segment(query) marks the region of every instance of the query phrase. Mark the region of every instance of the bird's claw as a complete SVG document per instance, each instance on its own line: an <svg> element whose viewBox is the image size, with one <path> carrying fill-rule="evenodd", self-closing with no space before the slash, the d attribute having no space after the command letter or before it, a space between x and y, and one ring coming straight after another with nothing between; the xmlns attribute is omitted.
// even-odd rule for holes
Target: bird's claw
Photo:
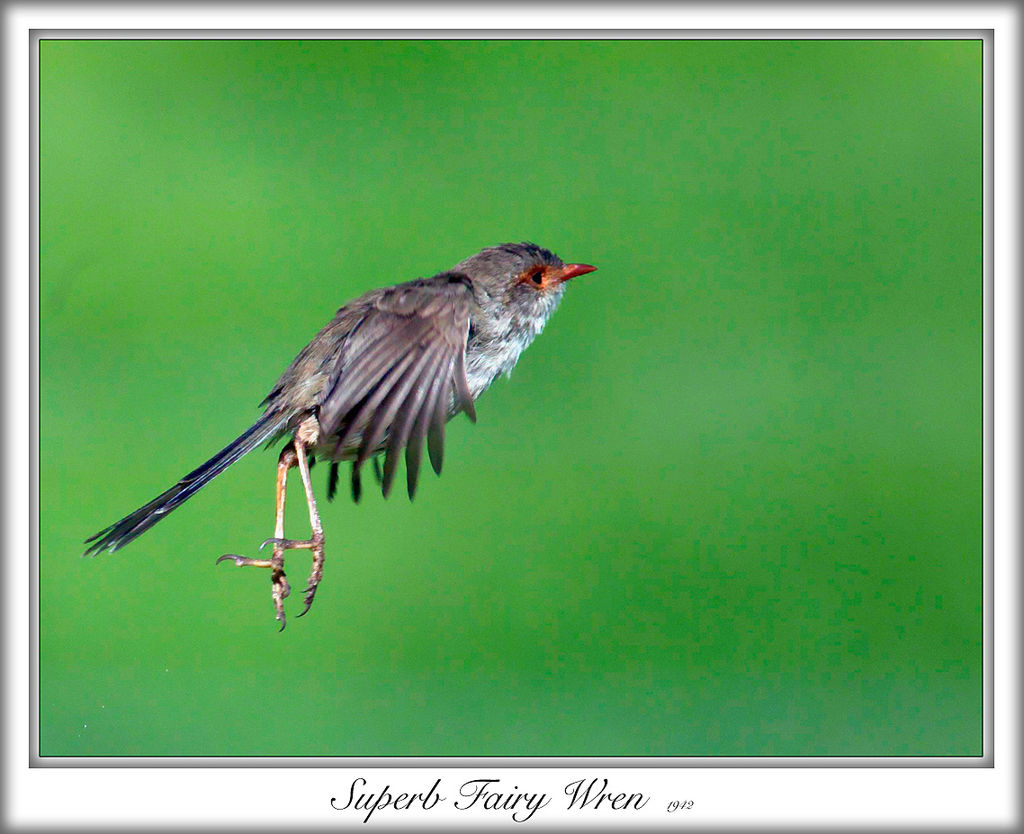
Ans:
<svg viewBox="0 0 1024 834"><path fill-rule="evenodd" d="M283 538L271 537L263 541L258 549L261 553L268 544L283 550L296 549L311 549L314 545L312 540L294 540Z"/></svg>
<svg viewBox="0 0 1024 834"><path fill-rule="evenodd" d="M281 624L279 631L283 631L286 625L286 618L284 610L284 600L290 595L290 586L285 577L283 569L279 569L274 571L272 578L272 595L275 612L275 617Z"/></svg>
<svg viewBox="0 0 1024 834"><path fill-rule="evenodd" d="M273 567L272 560L256 559L245 557L235 554L224 554L216 560L216 564L229 560L234 561L236 566L250 566L268 568Z"/></svg>
<svg viewBox="0 0 1024 834"><path fill-rule="evenodd" d="M309 540L295 540L278 537L271 537L263 541L260 547L260 552L268 545L274 546L275 558L280 551L283 565L283 551L293 549L310 549L313 553L313 565L307 586L304 592L305 605L303 611L296 616L303 616L310 610L323 572L324 554L323 550L324 540L322 533L314 533ZM272 560L247 560L239 561L242 557L233 557L237 564L261 564L268 567L272 567ZM277 609L277 600L275 595L275 609ZM278 619L284 617L282 612Z"/></svg>
<svg viewBox="0 0 1024 834"><path fill-rule="evenodd" d="M273 546L273 555L271 559L252 558L234 554L224 554L216 560L217 564L226 561L232 561L237 566L248 566L272 569L272 596L276 620L281 623L281 631L285 629L286 619L284 608L284 601L290 594L291 588L285 577L284 566L284 551L292 549L308 549L312 551L313 563L308 583L304 591L304 610L296 616L304 616L310 609L314 600L319 583L322 577L324 558L324 538L322 533L314 533L310 540L295 540L278 537L267 538L258 548L262 552L267 545Z"/></svg>
<svg viewBox="0 0 1024 834"><path fill-rule="evenodd" d="M315 532L310 541L310 547L312 551L312 570L304 594L305 608L299 616L302 616L308 612L314 600L318 586L322 578L324 562L324 538L322 534Z"/></svg>
<svg viewBox="0 0 1024 834"><path fill-rule="evenodd" d="M283 549L275 548L273 559L261 559L245 557L235 554L224 554L216 560L216 564L226 561L233 561L237 567L248 566L263 568L270 568L272 572L272 596L275 613L275 619L281 623L281 631L285 629L286 621L284 610L284 601L290 594L290 586L287 581L284 569Z"/></svg>

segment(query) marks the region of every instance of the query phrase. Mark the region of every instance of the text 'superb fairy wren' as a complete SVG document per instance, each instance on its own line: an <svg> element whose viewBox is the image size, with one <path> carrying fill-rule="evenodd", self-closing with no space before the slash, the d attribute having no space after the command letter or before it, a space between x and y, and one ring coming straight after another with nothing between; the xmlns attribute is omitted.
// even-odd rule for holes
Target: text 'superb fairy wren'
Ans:
<svg viewBox="0 0 1024 834"><path fill-rule="evenodd" d="M217 560L270 569L276 619L285 627L284 601L291 591L284 572L284 551L291 549L312 550L312 570L305 592L305 614L311 606L324 568L324 538L310 479L308 456L330 461L329 498L334 492L339 461L352 461L352 493L358 501L362 464L383 454L382 491L389 495L400 454L405 453L408 496L414 496L424 441L434 470L440 474L445 423L461 410L475 421L474 402L499 374L510 372L523 351L540 332L560 301L568 279L596 270L591 265L564 262L551 252L528 242L489 247L435 276L372 291L342 307L333 318L293 360L262 403L266 413L242 435L158 497L88 539L87 556L119 549L145 532L237 460L261 444L290 437L278 460L275 534L262 544L273 546L271 559L224 555ZM300 469L309 511L312 536L306 541L284 537L285 479L293 465Z"/></svg>

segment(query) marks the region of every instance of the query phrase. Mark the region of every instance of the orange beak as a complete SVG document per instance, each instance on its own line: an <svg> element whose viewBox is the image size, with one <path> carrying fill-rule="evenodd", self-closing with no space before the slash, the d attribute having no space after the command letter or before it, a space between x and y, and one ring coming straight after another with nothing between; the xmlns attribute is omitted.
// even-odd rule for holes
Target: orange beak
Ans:
<svg viewBox="0 0 1024 834"><path fill-rule="evenodd" d="M575 277L595 271L597 267L585 264L568 264L560 269L555 271L552 277L559 282L565 282Z"/></svg>

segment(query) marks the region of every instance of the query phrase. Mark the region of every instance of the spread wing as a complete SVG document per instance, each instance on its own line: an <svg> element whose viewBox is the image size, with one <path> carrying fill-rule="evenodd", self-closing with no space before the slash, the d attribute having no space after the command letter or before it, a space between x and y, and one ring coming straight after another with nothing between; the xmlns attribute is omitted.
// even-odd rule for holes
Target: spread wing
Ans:
<svg viewBox="0 0 1024 834"><path fill-rule="evenodd" d="M357 484L361 465L371 456L386 450L382 487L385 497L389 493L400 453L405 452L409 497L415 493L424 439L435 472L441 473L445 421L461 409L475 422L475 412L466 376L465 355L473 293L460 275L450 274L393 287L372 298L333 367L319 411L321 445L332 459L353 458L353 482Z"/></svg>

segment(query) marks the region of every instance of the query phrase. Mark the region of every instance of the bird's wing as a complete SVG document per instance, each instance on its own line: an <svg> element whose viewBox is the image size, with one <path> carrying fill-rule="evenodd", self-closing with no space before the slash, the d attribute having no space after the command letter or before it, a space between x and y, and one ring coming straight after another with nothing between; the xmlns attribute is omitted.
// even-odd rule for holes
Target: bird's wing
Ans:
<svg viewBox="0 0 1024 834"><path fill-rule="evenodd" d="M386 448L382 488L386 496L391 489L399 454L405 450L409 495L415 492L423 443L426 438L432 467L440 474L445 424L451 403L475 421L473 403L466 377L465 354L473 296L462 276L452 275L395 286L375 296L366 307L362 319L350 335L333 368L318 415L322 444L336 460L355 451L353 478L368 457Z"/></svg>

